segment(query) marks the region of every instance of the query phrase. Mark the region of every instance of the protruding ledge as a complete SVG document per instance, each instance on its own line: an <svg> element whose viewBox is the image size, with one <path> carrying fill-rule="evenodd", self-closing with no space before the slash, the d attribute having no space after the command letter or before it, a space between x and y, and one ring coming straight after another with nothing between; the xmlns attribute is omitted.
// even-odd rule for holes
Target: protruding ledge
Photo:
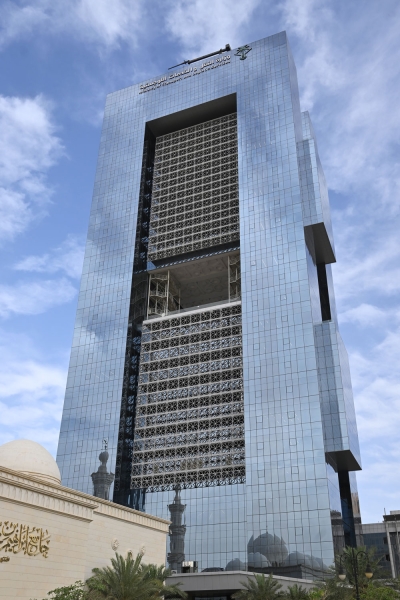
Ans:
<svg viewBox="0 0 400 600"><path fill-rule="evenodd" d="M362 470L362 468L350 450L344 450L331 452L326 453L326 460L332 467L336 472L341 471L355 471Z"/></svg>
<svg viewBox="0 0 400 600"><path fill-rule="evenodd" d="M311 236L314 242L314 259L316 264L322 263L327 264L335 263L336 259L330 240L323 222L316 224L305 226L305 236L307 241Z"/></svg>

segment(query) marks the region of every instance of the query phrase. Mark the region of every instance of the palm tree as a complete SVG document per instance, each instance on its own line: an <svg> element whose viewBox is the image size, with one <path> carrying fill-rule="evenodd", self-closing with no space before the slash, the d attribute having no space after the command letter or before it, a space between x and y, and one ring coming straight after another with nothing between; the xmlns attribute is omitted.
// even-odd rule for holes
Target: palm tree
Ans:
<svg viewBox="0 0 400 600"><path fill-rule="evenodd" d="M179 589L180 583L172 585L166 586L165 583L166 578L171 575L171 570L163 566L158 566L154 564L150 564L143 567L143 579L148 580L159 581L162 585L160 592L165 599L172 600L183 598L183 599L187 598L187 594L183 591Z"/></svg>
<svg viewBox="0 0 400 600"><path fill-rule="evenodd" d="M284 596L283 592L281 591L282 585L276 580L274 580L272 574L267 578L261 574L254 574L253 576L249 576L247 582L240 582L244 587L244 589L237 592L232 596L236 600L275 600Z"/></svg>
<svg viewBox="0 0 400 600"><path fill-rule="evenodd" d="M285 597L289 600L305 600L310 597L307 589L300 585L300 586L296 584L292 586L289 586L287 591L285 593Z"/></svg>
<svg viewBox="0 0 400 600"><path fill-rule="evenodd" d="M316 582L316 586L309 594L311 599L318 600L353 600L353 588L346 582L341 581L337 576L334 568L330 568L330 575L323 581Z"/></svg>
<svg viewBox="0 0 400 600"><path fill-rule="evenodd" d="M160 580L148 577L144 577L145 567L141 564L143 556L140 552L134 560L130 552L125 558L117 553L115 558L111 559L111 567L99 568L93 569L94 575L86 581L89 592L89 598L92 600L153 600L162 597L160 593L163 586Z"/></svg>

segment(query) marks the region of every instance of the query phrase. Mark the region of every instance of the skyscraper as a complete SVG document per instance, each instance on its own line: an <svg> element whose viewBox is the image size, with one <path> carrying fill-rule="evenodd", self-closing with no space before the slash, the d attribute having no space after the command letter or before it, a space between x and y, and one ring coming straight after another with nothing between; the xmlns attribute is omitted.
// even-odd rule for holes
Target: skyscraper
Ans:
<svg viewBox="0 0 400 600"><path fill-rule="evenodd" d="M338 331L331 271L335 256L326 185L309 114L300 111L296 70L284 32L231 51L228 46L213 55L188 61L160 77L110 94L107 98L57 459L66 486L93 493L91 476L104 440L108 443L109 467L116 477L110 495L115 502L167 518L179 497L180 555L203 569L238 568L303 577L318 576L333 562L334 548L357 544L360 520L355 473L361 466L347 355ZM178 552L167 548L176 568Z"/></svg>

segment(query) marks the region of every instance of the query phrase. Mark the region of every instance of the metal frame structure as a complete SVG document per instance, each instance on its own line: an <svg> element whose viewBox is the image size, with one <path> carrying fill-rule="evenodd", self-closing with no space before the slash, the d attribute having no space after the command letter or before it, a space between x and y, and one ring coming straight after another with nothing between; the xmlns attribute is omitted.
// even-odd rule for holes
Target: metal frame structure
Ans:
<svg viewBox="0 0 400 600"><path fill-rule="evenodd" d="M179 310L180 306L180 291L176 285L168 270L167 272L159 273L158 272L150 273L149 280L148 307L147 313L148 317L152 315L162 316L166 316L171 312Z"/></svg>
<svg viewBox="0 0 400 600"><path fill-rule="evenodd" d="M240 254L236 254L228 257L228 267L229 289L229 300L232 301L241 300L241 277L240 258Z"/></svg>

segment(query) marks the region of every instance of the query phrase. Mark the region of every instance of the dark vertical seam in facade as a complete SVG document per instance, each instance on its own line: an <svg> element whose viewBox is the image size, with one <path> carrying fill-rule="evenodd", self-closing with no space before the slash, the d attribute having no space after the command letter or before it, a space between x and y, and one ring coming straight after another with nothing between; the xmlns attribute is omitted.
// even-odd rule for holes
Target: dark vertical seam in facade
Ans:
<svg viewBox="0 0 400 600"><path fill-rule="evenodd" d="M321 309L322 321L331 321L331 311L329 297L329 292L326 271L326 267L325 263L317 264L318 283L320 299Z"/></svg>
<svg viewBox="0 0 400 600"><path fill-rule="evenodd" d="M145 316L147 293L147 258L149 227L154 164L154 157L155 139L150 132L146 131L143 151L142 168L135 243L134 264L131 293L129 318L124 370L116 464L116 472L113 501L120 504L132 506L136 503L130 493L130 485L134 429L141 343L141 326Z"/></svg>
<svg viewBox="0 0 400 600"><path fill-rule="evenodd" d="M354 517L352 505L351 490L349 478L349 473L346 471L339 471L338 474L342 511L343 526L344 532L345 546L357 547L355 529Z"/></svg>

